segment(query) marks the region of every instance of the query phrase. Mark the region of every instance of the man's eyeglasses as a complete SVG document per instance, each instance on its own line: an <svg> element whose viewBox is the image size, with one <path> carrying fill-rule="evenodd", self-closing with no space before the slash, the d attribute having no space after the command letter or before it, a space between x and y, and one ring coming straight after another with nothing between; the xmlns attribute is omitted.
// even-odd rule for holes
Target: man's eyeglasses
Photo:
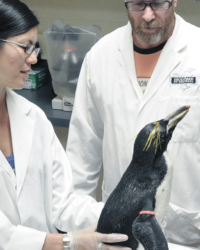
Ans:
<svg viewBox="0 0 200 250"><path fill-rule="evenodd" d="M14 44L24 49L24 50L26 54L31 55L35 49L35 51L37 57L40 51L40 48L35 48L35 45L29 44L27 44L27 45L15 42L8 40L0 39L0 41L4 42L8 42L9 43Z"/></svg>
<svg viewBox="0 0 200 250"><path fill-rule="evenodd" d="M159 11L168 10L172 5L173 0L171 1L152 1L148 2L142 1L128 1L124 2L125 5L128 10L133 11L144 11L147 6L150 6L153 11Z"/></svg>

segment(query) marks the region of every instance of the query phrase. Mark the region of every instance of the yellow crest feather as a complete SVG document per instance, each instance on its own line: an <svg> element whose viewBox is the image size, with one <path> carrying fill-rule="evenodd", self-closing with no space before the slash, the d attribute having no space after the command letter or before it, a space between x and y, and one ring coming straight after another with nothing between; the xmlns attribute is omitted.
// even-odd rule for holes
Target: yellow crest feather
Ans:
<svg viewBox="0 0 200 250"><path fill-rule="evenodd" d="M159 145L161 149L160 136L160 124L161 123L157 122L152 123L154 124L154 128L149 135L148 139L147 140L146 144L143 150L143 151L145 150L147 151L151 145L154 137L155 135L156 137L153 144L155 147L155 154L157 151L157 149ZM133 140L138 136L140 132L130 140L129 143Z"/></svg>
<svg viewBox="0 0 200 250"><path fill-rule="evenodd" d="M144 148L143 151L145 150L147 151L151 145L154 137L155 135L156 137L153 144L155 147L155 154L157 151L157 149L160 144L160 148L161 147L160 140L160 124L161 123L157 122L152 123L154 124L154 128L149 135L148 139Z"/></svg>

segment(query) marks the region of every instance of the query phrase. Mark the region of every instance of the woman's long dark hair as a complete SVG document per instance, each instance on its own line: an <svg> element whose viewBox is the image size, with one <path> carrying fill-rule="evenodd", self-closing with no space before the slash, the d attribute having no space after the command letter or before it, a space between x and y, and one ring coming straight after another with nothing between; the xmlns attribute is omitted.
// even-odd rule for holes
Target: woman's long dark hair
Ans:
<svg viewBox="0 0 200 250"><path fill-rule="evenodd" d="M27 32L31 29L39 24L39 22L37 18L33 13L27 6L27 5L18 0L0 0L0 38L2 39L6 39L9 37L19 35ZM0 48L2 44L0 42Z"/></svg>

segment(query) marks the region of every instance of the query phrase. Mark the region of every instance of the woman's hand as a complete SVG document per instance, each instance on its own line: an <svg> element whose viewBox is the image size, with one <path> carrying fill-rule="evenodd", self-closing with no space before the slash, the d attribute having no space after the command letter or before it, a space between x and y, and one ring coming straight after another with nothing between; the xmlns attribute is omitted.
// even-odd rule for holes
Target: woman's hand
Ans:
<svg viewBox="0 0 200 250"><path fill-rule="evenodd" d="M99 244L102 243L115 243L119 242L126 241L128 240L128 236L121 234L103 234L96 232L95 233L96 228L96 224L90 227L73 233L68 233L68 234L70 238L70 250L116 250L114 249L121 250L131 250L130 248L117 246L110 245L104 244Z"/></svg>
<svg viewBox="0 0 200 250"><path fill-rule="evenodd" d="M113 243L122 242L128 240L128 236L121 234L103 234L96 232L95 233L96 228L96 224L92 226L72 233L68 233L68 235L70 239L70 250L131 250L130 248L103 244L100 243ZM50 234L48 233L46 237L44 245L42 250L63 250L63 247L62 234Z"/></svg>
<svg viewBox="0 0 200 250"><path fill-rule="evenodd" d="M63 247L62 234L53 234L47 233L46 237L42 250L63 250Z"/></svg>

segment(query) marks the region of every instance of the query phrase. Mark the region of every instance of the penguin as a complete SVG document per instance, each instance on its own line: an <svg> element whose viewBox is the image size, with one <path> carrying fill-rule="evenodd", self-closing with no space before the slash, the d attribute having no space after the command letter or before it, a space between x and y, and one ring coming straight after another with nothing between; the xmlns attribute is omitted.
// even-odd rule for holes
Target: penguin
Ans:
<svg viewBox="0 0 200 250"><path fill-rule="evenodd" d="M169 202L172 178L172 169L171 164L166 152L168 144L177 125L185 116L188 113L190 106L183 106L163 119L158 121L147 124L139 133L135 139L132 159L129 165L118 184L109 197L100 215L97 226L97 232L104 233L122 233L128 235L128 241L116 244L119 245L129 247L133 250L145 249L146 250L168 250L168 246L162 230L160 224L165 214Z"/></svg>

